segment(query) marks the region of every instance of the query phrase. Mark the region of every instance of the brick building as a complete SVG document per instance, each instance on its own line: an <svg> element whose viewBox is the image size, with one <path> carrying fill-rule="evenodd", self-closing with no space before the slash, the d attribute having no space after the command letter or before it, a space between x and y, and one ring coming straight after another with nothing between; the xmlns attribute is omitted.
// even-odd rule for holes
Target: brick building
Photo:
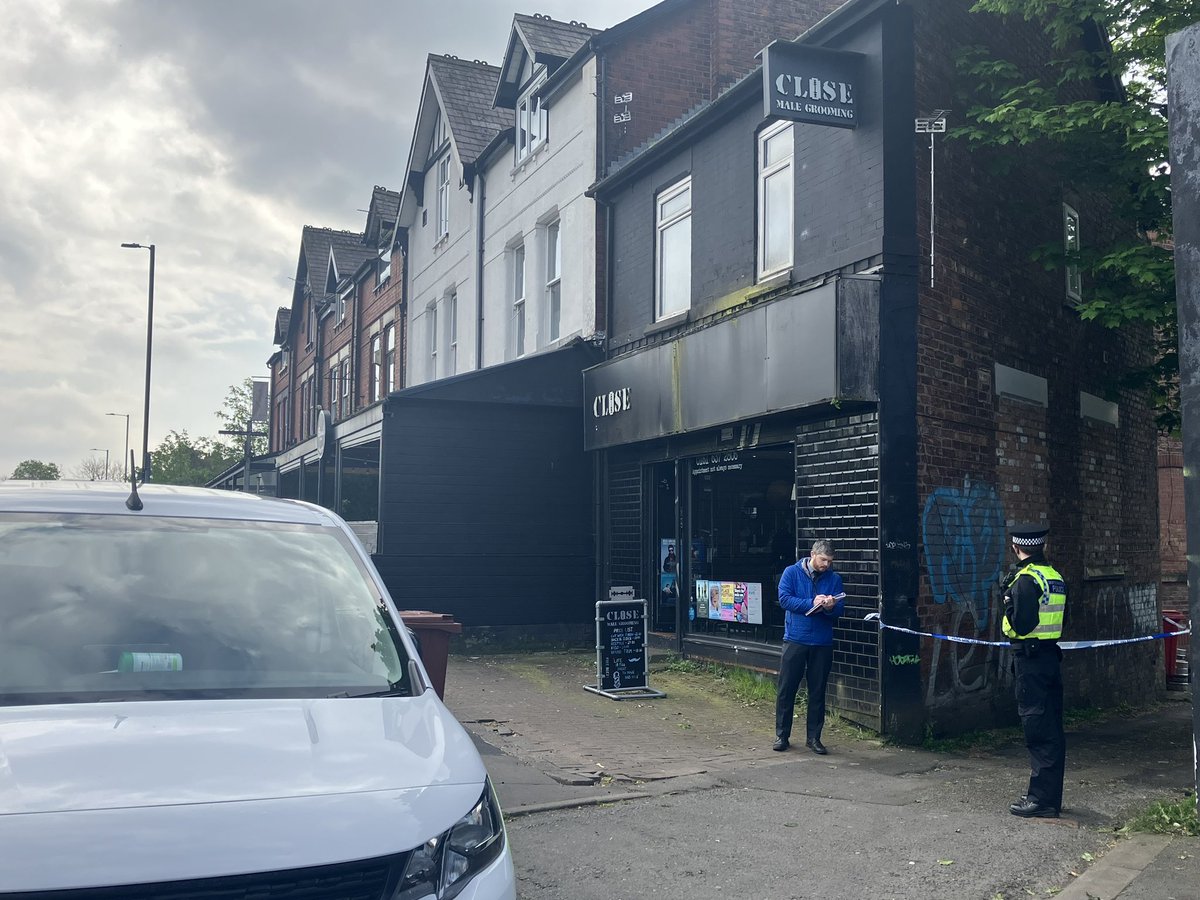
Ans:
<svg viewBox="0 0 1200 900"><path fill-rule="evenodd" d="M1080 320L1074 305L1088 285L1072 273L1045 271L1029 254L1040 242L1091 240L1117 226L1086 193L1056 181L1041 161L1012 152L1008 176L996 175L986 154L950 139L933 140L927 131L957 99L953 48L982 43L1018 49L1033 66L1045 49L1036 28L970 13L968 2L851 0L790 44L770 48L767 77L754 72L617 162L594 190L611 212L608 360L584 373L589 419L585 440L599 467L601 589L625 584L654 600L654 621L683 652L774 670L778 662L783 617L774 602L778 573L816 537L833 538L849 596L836 635L831 700L840 713L886 733L910 737L989 724L1014 712L1006 655L995 647L920 638L863 621L876 610L889 625L986 641L1000 641L997 579L1009 567L1007 525L1032 519L1052 527L1050 556L1069 582L1066 639L1133 637L1156 632L1159 612L1154 424L1144 395L1114 388L1111 373L1142 362L1150 347ZM1064 670L1069 704L1152 698L1163 679L1156 645L1068 653ZM1102 46L1101 36L1081 31L1081 47Z"/></svg>
<svg viewBox="0 0 1200 900"><path fill-rule="evenodd" d="M269 450L276 462L279 496L302 498L331 507L353 522L373 523L377 516L380 426L384 396L403 385L406 336L404 308L404 232L396 227L399 194L378 186L373 189L363 233L304 226L291 306L277 311L274 342L279 348L268 361L271 377L271 418L269 426ZM368 545L374 541L371 525L360 529Z"/></svg>

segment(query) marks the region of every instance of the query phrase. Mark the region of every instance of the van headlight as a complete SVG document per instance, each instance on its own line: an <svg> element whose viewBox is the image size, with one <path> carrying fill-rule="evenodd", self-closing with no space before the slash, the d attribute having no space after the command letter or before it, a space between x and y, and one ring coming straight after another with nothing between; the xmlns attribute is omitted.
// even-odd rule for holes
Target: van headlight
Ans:
<svg viewBox="0 0 1200 900"><path fill-rule="evenodd" d="M448 831L431 839L413 851L400 882L392 896L393 900L416 900L429 897L445 900L456 897L473 877L500 856L505 846L504 826L499 806L489 779L477 804Z"/></svg>

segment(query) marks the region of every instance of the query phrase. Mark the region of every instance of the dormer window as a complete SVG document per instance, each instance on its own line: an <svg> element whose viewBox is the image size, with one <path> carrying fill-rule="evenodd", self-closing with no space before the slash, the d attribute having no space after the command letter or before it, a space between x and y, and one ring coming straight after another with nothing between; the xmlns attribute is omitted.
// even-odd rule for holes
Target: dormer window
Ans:
<svg viewBox="0 0 1200 900"><path fill-rule="evenodd" d="M434 159L440 152L447 139L445 123L444 117L439 113L435 119L433 135L430 143L429 156L430 160Z"/></svg>
<svg viewBox="0 0 1200 900"><path fill-rule="evenodd" d="M519 99L516 109L516 149L518 162L526 159L547 140L547 112L537 91L542 86L540 80Z"/></svg>
<svg viewBox="0 0 1200 900"><path fill-rule="evenodd" d="M379 264L378 283L381 285L389 279L391 274L391 247L380 248L379 255Z"/></svg>
<svg viewBox="0 0 1200 900"><path fill-rule="evenodd" d="M345 321L351 297L350 289L337 294L336 307L336 314L337 323L340 324Z"/></svg>
<svg viewBox="0 0 1200 900"><path fill-rule="evenodd" d="M437 186L436 199L437 207L436 212L437 236L439 240L449 233L450 174L450 154L445 154L437 165Z"/></svg>

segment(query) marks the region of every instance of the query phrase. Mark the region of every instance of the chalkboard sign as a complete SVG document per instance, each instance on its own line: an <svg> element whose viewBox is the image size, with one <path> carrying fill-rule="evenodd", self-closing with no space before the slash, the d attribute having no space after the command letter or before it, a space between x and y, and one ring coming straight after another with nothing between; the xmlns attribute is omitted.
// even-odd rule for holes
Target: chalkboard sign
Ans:
<svg viewBox="0 0 1200 900"><path fill-rule="evenodd" d="M647 683L647 637L646 600L602 600L596 604L597 664L597 686L584 685L586 689L614 699L624 699L628 697L655 697L664 696L661 692L650 689Z"/></svg>

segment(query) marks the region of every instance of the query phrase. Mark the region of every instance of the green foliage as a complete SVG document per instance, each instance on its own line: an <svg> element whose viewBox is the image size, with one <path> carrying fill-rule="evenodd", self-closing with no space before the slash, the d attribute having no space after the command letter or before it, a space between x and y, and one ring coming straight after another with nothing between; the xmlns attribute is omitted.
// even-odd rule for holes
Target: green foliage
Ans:
<svg viewBox="0 0 1200 900"><path fill-rule="evenodd" d="M253 379L248 377L239 384L231 385L228 389L222 408L214 413L222 423L221 429L246 431L251 423ZM223 435L220 439L221 443L232 450L237 457L244 457L244 438L230 435ZM268 452L268 439L264 437L252 438L252 456L262 456Z"/></svg>
<svg viewBox="0 0 1200 900"><path fill-rule="evenodd" d="M58 464L43 462L39 460L29 459L18 464L10 477L16 480L58 480L62 477Z"/></svg>
<svg viewBox="0 0 1200 900"><path fill-rule="evenodd" d="M152 450L151 480L155 483L181 485L202 486L243 457L240 452L208 437L192 438L186 430L178 431L172 430L162 443Z"/></svg>
<svg viewBox="0 0 1200 900"><path fill-rule="evenodd" d="M1166 114L1165 36L1200 20L1200 0L976 0L973 12L1034 23L1047 33L1053 52L1035 74L1020 68L995 48L976 46L960 48L957 60L963 87L959 108L965 109L965 123L949 132L953 136L979 146L1008 149L1011 159L1036 159L1056 172L1061 182L1077 191L1101 198L1116 220L1131 223L1134 228L1068 258L1061 245L1030 248L1031 255L1049 269L1077 265L1085 277L1080 316L1111 328L1148 324L1155 337L1154 367L1129 374L1122 386L1149 388L1157 405L1159 426L1168 430L1179 426L1174 273L1172 252L1168 122ZM1083 40L1093 23L1105 32L1110 46Z"/></svg>
<svg viewBox="0 0 1200 900"><path fill-rule="evenodd" d="M1165 801L1157 802L1134 816L1117 831L1127 835L1135 832L1181 836L1200 836L1200 820L1197 815L1197 803L1195 793L1188 790L1182 799L1174 801Z"/></svg>

